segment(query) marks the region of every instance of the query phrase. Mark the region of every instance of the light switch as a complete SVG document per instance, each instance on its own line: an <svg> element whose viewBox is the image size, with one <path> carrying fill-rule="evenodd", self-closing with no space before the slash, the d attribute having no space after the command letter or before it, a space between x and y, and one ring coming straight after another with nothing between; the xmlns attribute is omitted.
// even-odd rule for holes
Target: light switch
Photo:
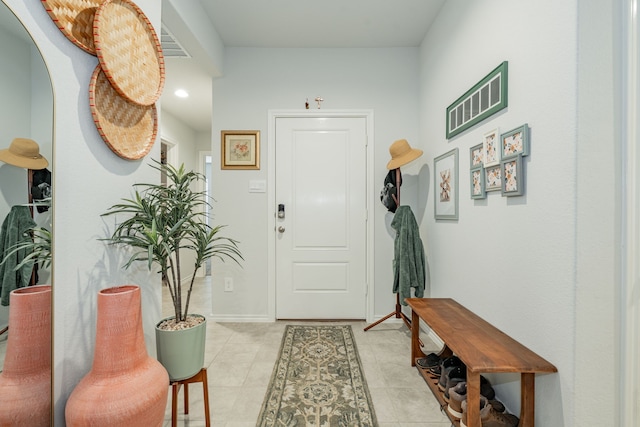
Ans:
<svg viewBox="0 0 640 427"><path fill-rule="evenodd" d="M252 193L262 193L266 192L266 181L264 180L250 180L249 183L249 192Z"/></svg>

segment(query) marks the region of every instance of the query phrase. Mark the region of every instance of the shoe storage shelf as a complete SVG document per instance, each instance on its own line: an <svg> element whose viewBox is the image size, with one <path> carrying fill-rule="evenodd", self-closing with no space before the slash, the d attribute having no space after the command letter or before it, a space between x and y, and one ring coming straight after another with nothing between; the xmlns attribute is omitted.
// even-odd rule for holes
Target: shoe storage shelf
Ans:
<svg viewBox="0 0 640 427"><path fill-rule="evenodd" d="M426 356L421 349L419 338L419 319L423 320L445 344L439 354L441 358L448 357L454 354L464 362L467 368L467 427L481 427L479 411L480 391L480 373L521 373L521 407L519 427L534 427L535 401L535 373L557 373L556 367L538 355L496 328L452 299L436 298L409 298L405 299L412 310L412 323L411 365L416 366L441 406L445 404L444 398L438 387L437 383L427 371L416 365L416 360ZM460 421L449 415L451 422L456 426L460 425Z"/></svg>

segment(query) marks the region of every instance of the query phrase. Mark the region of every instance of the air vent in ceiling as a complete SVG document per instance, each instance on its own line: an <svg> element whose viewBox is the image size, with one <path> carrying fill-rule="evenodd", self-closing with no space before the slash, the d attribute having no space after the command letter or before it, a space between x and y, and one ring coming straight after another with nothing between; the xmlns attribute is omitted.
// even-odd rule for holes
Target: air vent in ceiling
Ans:
<svg viewBox="0 0 640 427"><path fill-rule="evenodd" d="M191 56L183 47L170 31L162 23L161 32L161 42L164 58L190 58Z"/></svg>

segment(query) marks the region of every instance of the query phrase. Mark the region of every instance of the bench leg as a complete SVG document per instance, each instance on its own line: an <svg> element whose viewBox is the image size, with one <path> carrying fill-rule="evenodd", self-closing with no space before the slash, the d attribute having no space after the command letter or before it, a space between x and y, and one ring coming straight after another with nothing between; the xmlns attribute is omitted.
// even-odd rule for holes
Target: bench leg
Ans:
<svg viewBox="0 0 640 427"><path fill-rule="evenodd" d="M480 416L480 411L479 407L480 403L480 376L479 372L474 372L467 370L467 427L481 427Z"/></svg>
<svg viewBox="0 0 640 427"><path fill-rule="evenodd" d="M521 373L521 410L519 427L535 427L535 422L534 418L535 416L535 373Z"/></svg>
<svg viewBox="0 0 640 427"><path fill-rule="evenodd" d="M412 310L411 329L411 366L415 366L415 362L417 358L425 357L425 355L421 348L419 336L419 317L416 312Z"/></svg>

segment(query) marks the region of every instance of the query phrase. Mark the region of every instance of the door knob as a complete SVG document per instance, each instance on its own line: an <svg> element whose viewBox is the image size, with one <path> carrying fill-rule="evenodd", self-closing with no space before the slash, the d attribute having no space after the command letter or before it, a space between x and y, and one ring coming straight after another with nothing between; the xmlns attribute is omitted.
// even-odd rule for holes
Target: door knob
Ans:
<svg viewBox="0 0 640 427"><path fill-rule="evenodd" d="M278 229L279 232L282 233L286 230L285 229L283 226L279 226Z"/></svg>

